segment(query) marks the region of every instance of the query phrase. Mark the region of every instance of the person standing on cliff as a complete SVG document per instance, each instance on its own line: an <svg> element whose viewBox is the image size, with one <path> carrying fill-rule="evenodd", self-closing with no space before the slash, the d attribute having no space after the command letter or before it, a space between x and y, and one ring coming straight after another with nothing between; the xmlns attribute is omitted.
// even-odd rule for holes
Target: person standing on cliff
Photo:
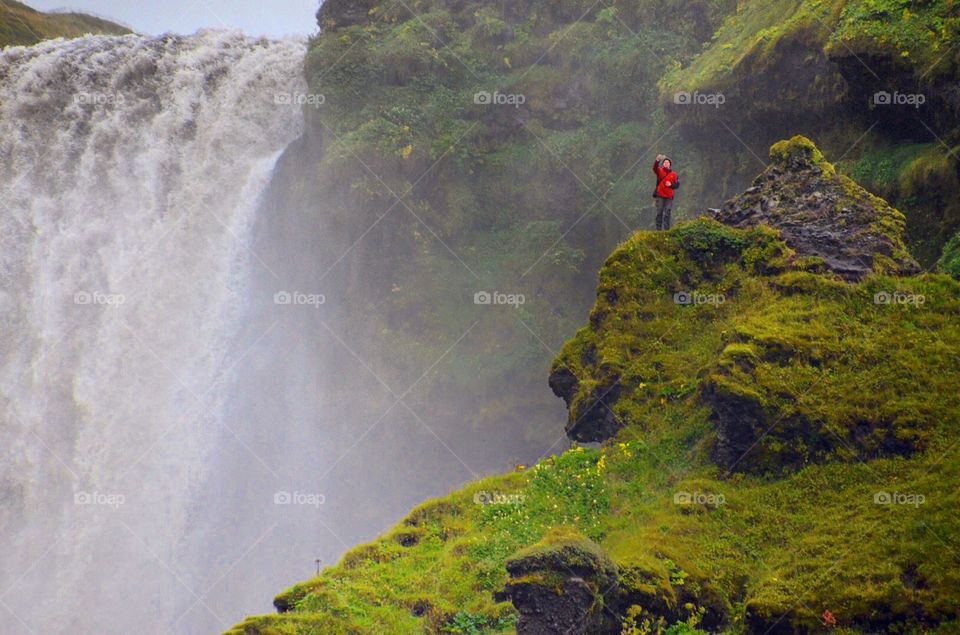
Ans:
<svg viewBox="0 0 960 635"><path fill-rule="evenodd" d="M675 190L679 188L679 178L677 174L672 168L672 163L670 159L661 154L658 154L653 165L653 170L657 178L657 184L653 196L655 200L656 212L656 231L669 230L671 226L671 215L673 202L675 194Z"/></svg>

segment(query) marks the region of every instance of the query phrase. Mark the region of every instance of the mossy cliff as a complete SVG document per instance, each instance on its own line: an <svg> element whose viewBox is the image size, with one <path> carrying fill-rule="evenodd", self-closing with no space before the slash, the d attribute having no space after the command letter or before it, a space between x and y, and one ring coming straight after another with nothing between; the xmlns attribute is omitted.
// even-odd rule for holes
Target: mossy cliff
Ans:
<svg viewBox="0 0 960 635"><path fill-rule="evenodd" d="M885 257L854 281L827 266L828 259L789 245L780 231L764 223L742 229L703 218L662 233L638 232L618 247L604 263L590 320L564 347L552 366L551 383L570 405L569 435L603 442L597 449L578 447L513 473L478 481L451 495L422 505L386 535L347 554L339 564L277 596L278 615L250 618L231 634L377 633L553 633L671 633L956 632L960 609L960 569L956 565L960 411L954 392L960 372L960 283L945 275L898 276ZM826 170L818 151L801 138L773 150L812 159ZM885 222L878 251L902 246L899 223ZM859 211L880 221L896 218L884 201Z"/></svg>
<svg viewBox="0 0 960 635"><path fill-rule="evenodd" d="M310 97L305 136L286 156L278 180L289 184L275 213L293 216L292 209L319 220L317 232L291 237L297 247L321 236L329 245L317 259L318 274L303 285L328 296L327 315L339 310L344 321L329 324L343 342L331 341L332 348L349 348L386 386L405 388L429 371L405 401L475 472L484 473L535 460L558 439L555 423L563 408L542 386L551 358L590 310L597 272L605 255L620 241L653 222L651 163L659 148L676 152L685 174L678 216L695 206L702 184L697 153L686 149L657 104L656 83L671 58L691 59L733 2L674 3L682 22L660 14L657 2L604 9L577 1L501 4L447 1L398 3L329 0L320 11L321 34L311 40L306 66ZM344 380L343 393L364 394L364 401L341 420L349 433L379 417L395 400L375 381L368 398L353 373ZM372 482L391 482L409 462L390 454L411 437L386 424L364 441L374 443L394 434L384 461L356 466ZM420 475L434 494L471 476L455 463L443 477ZM368 514L364 527L395 523L398 512L376 505L347 512ZM524 298L514 306L477 304L475 298L495 293ZM454 460L441 445L433 464Z"/></svg>
<svg viewBox="0 0 960 635"><path fill-rule="evenodd" d="M908 218L906 240L916 258L926 267L932 267L946 241L960 228L960 186L955 148L960 141L957 113L960 106L955 88L960 68L960 49L957 45L960 17L953 1L909 2L905 0L751 0L728 14L706 47L690 63L678 62L660 79L660 102L689 138L703 139L702 148L713 156L710 179L721 183L754 172L762 148L783 136L784 129L817 138L833 156L844 158L843 167L855 173L864 186L895 204ZM722 107L696 107L695 100L677 101L677 94L723 95Z"/></svg>
<svg viewBox="0 0 960 635"><path fill-rule="evenodd" d="M77 12L44 13L35 10L26 5L14 0L0 0L0 47L35 44L43 40L61 37L71 38L91 34L126 34L131 32L128 28L103 19Z"/></svg>
<svg viewBox="0 0 960 635"><path fill-rule="evenodd" d="M675 214L688 219L745 188L758 170L766 167L765 148L788 132L816 138L844 172L906 215L905 246L924 269L933 269L947 241L960 229L960 182L953 148L956 124L953 106L955 8L940 1L909 8L903 0L806 2L771 0L616 1L605 3L529 0L509 5L441 0L394 3L371 0L328 0L317 15L322 31L311 41L306 73L317 107L308 106L307 156L302 157L301 202L328 220L350 254L330 267L350 270L351 285L341 301L365 312L364 331L346 342L363 358L383 361L374 369L389 381L431 364L475 321L474 293L494 290L526 296L521 311L488 313L462 343L474 361L495 351L498 361L453 368L423 400L444 417L463 425L462 399L443 408L444 395L478 395L485 406L468 411L469 428L504 435L516 433L507 413L524 410L528 438L541 437L549 424L540 414L549 408L538 389L544 349L556 349L587 313L601 256L637 230L652 227L650 161L658 149L672 154L683 182ZM873 104L880 90L907 96L922 91L926 103ZM725 96L723 103L675 102L682 93Z"/></svg>

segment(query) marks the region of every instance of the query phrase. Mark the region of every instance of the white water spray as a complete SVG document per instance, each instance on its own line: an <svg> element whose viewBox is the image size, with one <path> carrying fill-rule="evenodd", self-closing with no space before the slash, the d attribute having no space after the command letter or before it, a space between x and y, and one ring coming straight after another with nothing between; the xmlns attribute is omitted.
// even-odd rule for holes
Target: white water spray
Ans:
<svg viewBox="0 0 960 635"><path fill-rule="evenodd" d="M195 607L222 628L237 616L217 616L177 555L192 526L191 510L221 429L233 369L249 351L235 347L251 270L262 265L249 249L257 202L283 149L302 132L302 117L294 95L302 94L304 42L253 40L235 32L204 32L192 37L92 37L0 52L0 543L0 633L104 633L195 632L183 613Z"/></svg>

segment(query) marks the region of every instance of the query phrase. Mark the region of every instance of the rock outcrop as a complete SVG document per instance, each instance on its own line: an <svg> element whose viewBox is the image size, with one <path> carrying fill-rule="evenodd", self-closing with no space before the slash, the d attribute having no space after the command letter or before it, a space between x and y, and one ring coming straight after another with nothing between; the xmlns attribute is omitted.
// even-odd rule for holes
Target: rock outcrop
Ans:
<svg viewBox="0 0 960 635"><path fill-rule="evenodd" d="M520 635L548 635L556 633L568 633L572 635L601 634L615 634L620 632L620 620L609 605L617 593L617 568L596 544L571 531L559 530L548 535L544 540L507 561L507 569L511 578L497 599L512 601L519 614L516 631Z"/></svg>
<svg viewBox="0 0 960 635"><path fill-rule="evenodd" d="M754 181L751 187L710 214L720 222L738 228L767 225L780 231L785 242L800 255L820 258L828 269L847 281L859 281L871 273L906 275L918 273L920 268L907 251L903 241L904 216L884 200L871 194L846 176L840 175L808 138L798 136L775 144L770 151L771 164Z"/></svg>
<svg viewBox="0 0 960 635"><path fill-rule="evenodd" d="M598 384L576 409L570 409L579 385L573 372L562 366L549 376L549 385L556 396L563 398L571 413L576 412L576 416L571 416L565 426L565 432L570 439L582 443L600 442L615 435L624 424L617 418L612 408L620 397L619 377L610 377L607 382Z"/></svg>

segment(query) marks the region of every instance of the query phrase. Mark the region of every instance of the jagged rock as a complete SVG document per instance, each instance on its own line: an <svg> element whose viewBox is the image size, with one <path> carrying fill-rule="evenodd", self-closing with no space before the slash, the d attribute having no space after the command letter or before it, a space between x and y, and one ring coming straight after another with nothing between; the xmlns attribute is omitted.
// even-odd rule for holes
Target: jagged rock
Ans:
<svg viewBox="0 0 960 635"><path fill-rule="evenodd" d="M317 15L317 20L321 29L340 28L364 23L370 20L370 11L378 4L373 0L326 0L321 5Z"/></svg>
<svg viewBox="0 0 960 635"><path fill-rule="evenodd" d="M519 635L549 635L557 633L567 633L571 635L606 634L613 635L620 632L620 620L610 606L618 591L616 566L596 544L569 530L556 530L539 543L521 552L509 560L506 565L511 578L504 589L496 598L501 601L511 600L519 613L516 631Z"/></svg>
<svg viewBox="0 0 960 635"><path fill-rule="evenodd" d="M619 378L614 377L607 383L597 385L576 409L577 417L570 417L565 427L566 435L573 440L586 443L603 441L615 435L624 425L616 416L612 408L620 398L620 390ZM556 396L563 398L569 410L579 384L574 374L566 368L560 368L552 372L549 378L549 385Z"/></svg>
<svg viewBox="0 0 960 635"><path fill-rule="evenodd" d="M847 281L859 281L872 272L896 275L918 274L920 268L907 251L902 239L905 221L903 215L882 199L871 194L846 176L840 175L808 138L797 136L773 145L770 152L771 165L758 176L751 187L710 214L722 223L739 228L767 225L781 231L784 241L800 255L821 258L828 269Z"/></svg>

